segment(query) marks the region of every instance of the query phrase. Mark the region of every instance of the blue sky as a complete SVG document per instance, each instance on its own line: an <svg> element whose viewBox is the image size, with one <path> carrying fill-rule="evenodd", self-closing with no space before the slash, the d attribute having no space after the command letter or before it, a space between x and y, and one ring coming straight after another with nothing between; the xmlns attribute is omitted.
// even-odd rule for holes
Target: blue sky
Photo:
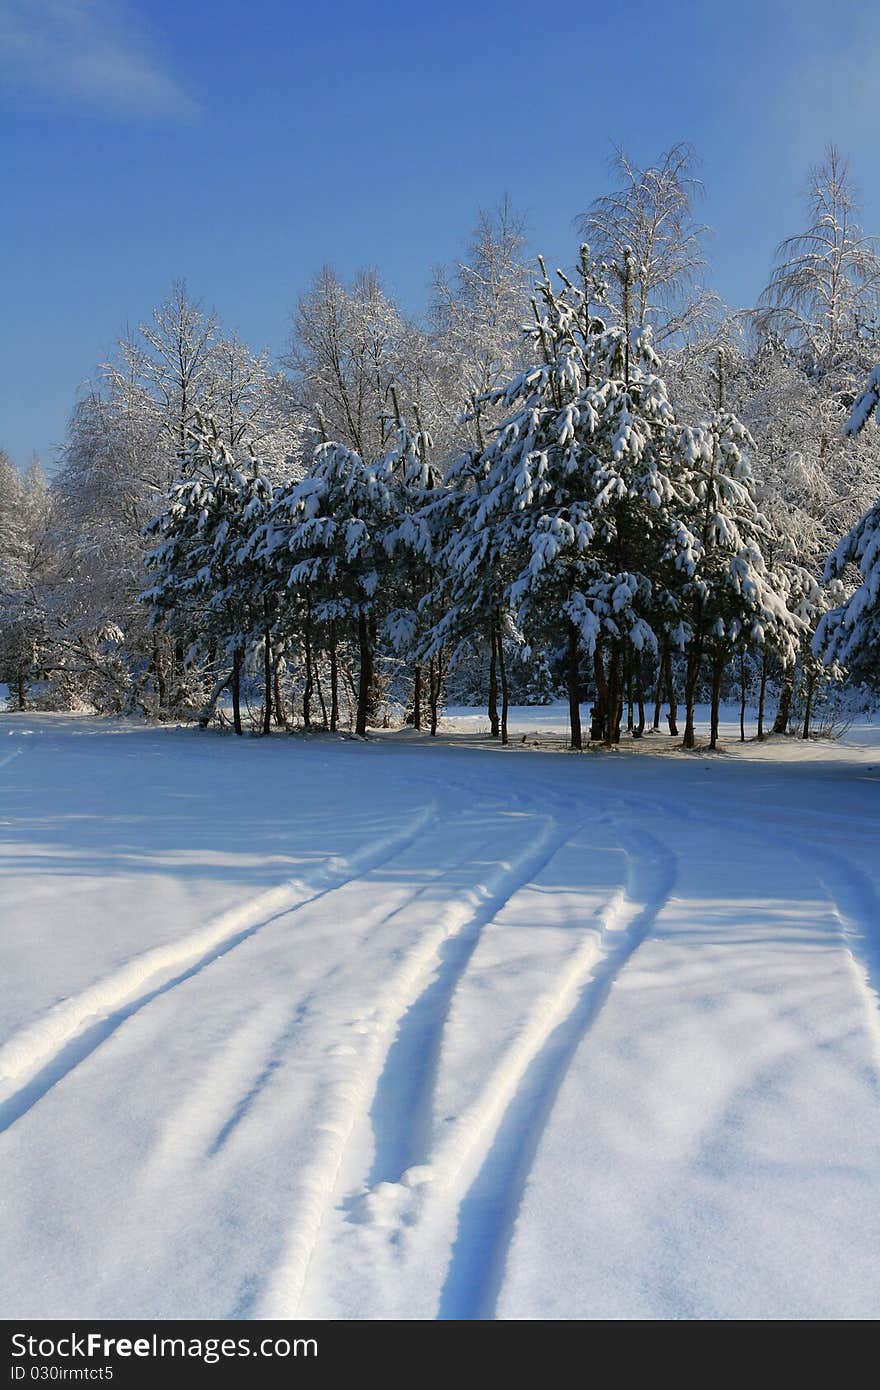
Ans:
<svg viewBox="0 0 880 1390"><path fill-rule="evenodd" d="M643 163L682 137L698 146L707 193L702 214L716 231L709 245L715 287L735 307L752 303L766 279L776 242L802 222L800 196L807 169L832 139L848 154L862 191L867 229L880 231L880 185L876 137L880 52L875 0L741 0L737 5L633 0L626 4L444 3L300 3L284 0L0 0L0 148L4 191L0 232L0 444L22 465L36 449L50 466L78 388L110 351L116 334L144 318L177 276L254 345L282 349L291 308L317 268L329 262L343 273L374 264L407 310L424 310L431 266L455 259L480 206L492 206L505 191L528 215L532 246L555 263L571 263L577 239L575 218L606 186L609 142L618 141Z"/></svg>

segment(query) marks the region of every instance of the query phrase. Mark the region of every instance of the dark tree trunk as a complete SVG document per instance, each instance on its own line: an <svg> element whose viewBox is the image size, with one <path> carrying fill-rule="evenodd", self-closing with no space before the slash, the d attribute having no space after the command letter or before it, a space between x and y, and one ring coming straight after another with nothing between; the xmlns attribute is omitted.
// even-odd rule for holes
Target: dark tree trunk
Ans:
<svg viewBox="0 0 880 1390"><path fill-rule="evenodd" d="M273 684L274 706L274 721L277 727L286 727L286 714L282 690L281 677L281 670L283 663L283 658L279 656L274 663Z"/></svg>
<svg viewBox="0 0 880 1390"><path fill-rule="evenodd" d="M773 734L787 734L793 696L794 680L794 670L785 674L778 707L772 730Z"/></svg>
<svg viewBox="0 0 880 1390"><path fill-rule="evenodd" d="M381 699L382 691L376 668L375 655L378 649L378 622L375 617L371 617L368 626L371 655L371 677L368 701L368 723L373 726L378 726L381 708Z"/></svg>
<svg viewBox="0 0 880 1390"><path fill-rule="evenodd" d="M435 688L435 673L436 657L432 656L429 661L428 678L429 729L432 736L436 736L436 726L434 696Z"/></svg>
<svg viewBox="0 0 880 1390"><path fill-rule="evenodd" d="M358 696L358 691L350 666L347 664L340 668L342 675L344 684L347 688L349 711L349 729L353 728L353 724L356 720Z"/></svg>
<svg viewBox="0 0 880 1390"><path fill-rule="evenodd" d="M635 726L634 709L634 698L632 664L630 658L627 658L624 669L624 683L626 694L627 716L627 732L633 735Z"/></svg>
<svg viewBox="0 0 880 1390"><path fill-rule="evenodd" d="M311 627L309 611L307 606L304 630L304 636L305 680L302 699L303 721L304 729L311 730L311 704L314 688L311 637Z"/></svg>
<svg viewBox="0 0 880 1390"><path fill-rule="evenodd" d="M264 711L262 732L265 737L271 733L273 668L270 630L267 626L264 633Z"/></svg>
<svg viewBox="0 0 880 1390"><path fill-rule="evenodd" d="M154 637L152 649L152 658L155 677L159 712L165 710L167 702L167 694L164 669L158 642ZM21 700L21 672L19 678L19 696Z"/></svg>
<svg viewBox="0 0 880 1390"><path fill-rule="evenodd" d="M701 663L701 644L697 643L688 655L685 688L686 719L683 746L689 749L694 749L695 743L694 710Z"/></svg>
<svg viewBox="0 0 880 1390"><path fill-rule="evenodd" d="M596 742L603 741L605 737L606 724L609 696L604 660L601 649L597 642L593 656L594 678L596 689L596 700L591 710L591 719L590 740Z"/></svg>
<svg viewBox="0 0 880 1390"><path fill-rule="evenodd" d="M414 670L413 714L413 728L416 730L421 730L422 668L420 663L416 663Z"/></svg>
<svg viewBox="0 0 880 1390"><path fill-rule="evenodd" d="M490 655L489 670L488 715L492 737L496 739L499 735L498 691L498 668L497 635L496 625L494 620L490 623L489 632Z"/></svg>
<svg viewBox="0 0 880 1390"><path fill-rule="evenodd" d="M640 654L636 660L635 670L636 692L636 702L638 713L638 719L633 732L634 738L641 738L644 733L646 721L643 679L644 675L643 660Z"/></svg>
<svg viewBox="0 0 880 1390"><path fill-rule="evenodd" d="M603 743L608 749L614 745L614 736L620 728L620 710L623 697L620 687L620 653L615 642L610 642L608 652L608 692L605 699L605 727L603 729Z"/></svg>
<svg viewBox="0 0 880 1390"><path fill-rule="evenodd" d="M722 653L714 658L712 665L711 707L710 720L710 748L714 751L717 747L719 724L721 684L725 665L725 657Z"/></svg>
<svg viewBox="0 0 880 1390"><path fill-rule="evenodd" d="M802 737L805 741L810 738L810 733L812 706L816 681L815 675L811 673L807 675L805 682L805 709Z"/></svg>
<svg viewBox="0 0 880 1390"><path fill-rule="evenodd" d="M569 707L570 729L570 747L575 750L581 750L583 745L580 712L579 644L577 631L573 624L569 624L567 639L566 678Z"/></svg>
<svg viewBox="0 0 880 1390"><path fill-rule="evenodd" d="M184 657L185 655L183 642L179 640L175 642L173 650L172 673L172 678L171 685L178 687L182 684L182 674L184 667Z"/></svg>
<svg viewBox="0 0 880 1390"><path fill-rule="evenodd" d="M664 655L664 668L667 692L668 710L668 723L670 736L677 737L678 733L677 712L677 705L671 652L667 646Z"/></svg>
<svg viewBox="0 0 880 1390"><path fill-rule="evenodd" d="M609 645L608 664L608 688L604 714L603 742L605 747L610 749L614 742L614 730L616 722L616 709L619 696L617 684L616 656L613 643Z"/></svg>
<svg viewBox="0 0 880 1390"><path fill-rule="evenodd" d="M505 747L508 743L508 725L509 693L505 659L501 634L496 628L494 635L494 639L497 644L497 661L501 684L502 702L500 725L501 744Z"/></svg>
<svg viewBox="0 0 880 1390"><path fill-rule="evenodd" d="M766 647L762 651L762 659L759 692L757 735L759 742L764 740L764 721L768 665L768 655Z"/></svg>
<svg viewBox="0 0 880 1390"><path fill-rule="evenodd" d="M369 627L366 617L362 613L358 619L359 668L359 680L357 696L357 707L355 733L362 737L366 737L367 723L374 676L373 669L373 653Z"/></svg>
<svg viewBox="0 0 880 1390"><path fill-rule="evenodd" d="M313 663L314 668L315 684L317 694L322 714L322 727L326 732L328 728L328 716L322 684L320 676L320 666L319 662L316 658Z"/></svg>
<svg viewBox="0 0 880 1390"><path fill-rule="evenodd" d="M741 650L739 659L740 689L741 696L740 705L740 741L745 743L745 725L746 691L745 652Z"/></svg>
<svg viewBox="0 0 880 1390"><path fill-rule="evenodd" d="M336 732L338 728L339 710L338 668L335 624L330 625L330 674L331 696L330 719L330 731Z"/></svg>
<svg viewBox="0 0 880 1390"><path fill-rule="evenodd" d="M436 738L439 718L439 708L441 699L443 675L442 660L442 648L431 660L429 670L430 735Z"/></svg>
<svg viewBox="0 0 880 1390"><path fill-rule="evenodd" d="M666 647L661 652L658 666L653 723L653 729L659 731L661 719L665 670Z"/></svg>
<svg viewBox="0 0 880 1390"><path fill-rule="evenodd" d="M609 748L619 742L624 698L621 654L616 642L611 643L609 658L608 706L606 721L605 745Z"/></svg>
<svg viewBox="0 0 880 1390"><path fill-rule="evenodd" d="M24 673L23 668L19 667L17 670L17 690L18 708L20 712L26 709L26 691Z"/></svg>
<svg viewBox="0 0 880 1390"><path fill-rule="evenodd" d="M242 653L237 650L234 654L232 671L230 680L233 711L233 725L236 735L242 735L241 704L241 677Z"/></svg>

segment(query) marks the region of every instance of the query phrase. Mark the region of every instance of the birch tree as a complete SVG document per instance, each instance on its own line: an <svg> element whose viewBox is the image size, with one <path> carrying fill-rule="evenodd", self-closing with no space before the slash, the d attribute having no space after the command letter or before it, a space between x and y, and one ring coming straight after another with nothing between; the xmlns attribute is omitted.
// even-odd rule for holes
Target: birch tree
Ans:
<svg viewBox="0 0 880 1390"><path fill-rule="evenodd" d="M865 234L859 222L859 199L847 161L833 144L828 146L823 161L810 169L806 199L810 221L804 230L784 240L777 249L777 262L769 282L762 293L755 318L760 331L779 335L804 357L811 370L824 377L833 372L838 382L860 367L860 341L876 321L880 291L880 261L877 238Z"/></svg>
<svg viewBox="0 0 880 1390"><path fill-rule="evenodd" d="M595 199L588 211L580 219L582 232L599 258L621 265L626 254L631 251L634 269L633 322L640 330L651 324L657 344L689 338L717 317L720 305L716 295L701 284L706 265L703 242L710 229L695 216L695 204L704 192L697 174L697 156L692 144L680 141L660 155L656 163L641 167L618 145L609 162L617 187Z"/></svg>

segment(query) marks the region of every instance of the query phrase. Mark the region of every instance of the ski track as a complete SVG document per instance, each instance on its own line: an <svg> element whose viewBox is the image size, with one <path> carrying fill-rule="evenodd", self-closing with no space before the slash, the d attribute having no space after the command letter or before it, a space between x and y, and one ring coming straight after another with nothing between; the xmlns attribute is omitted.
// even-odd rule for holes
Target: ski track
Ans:
<svg viewBox="0 0 880 1390"><path fill-rule="evenodd" d="M435 800L421 809L406 828L369 844L345 861L331 860L315 877L314 883L291 879L221 916L185 939L148 951L73 998L65 1000L9 1040L0 1050L0 1083L7 1094L0 1100L0 1133L18 1120L53 1087L108 1039L122 1024L156 998L171 991L274 922L320 900L401 854L436 820L439 809Z"/></svg>
<svg viewBox="0 0 880 1390"><path fill-rule="evenodd" d="M348 1141L358 1121L371 1106L383 1069L402 1018L424 996L445 944L455 937L478 938L481 931L503 908L508 901L551 861L576 828L569 822L562 827L554 817L545 817L547 824L536 843L511 863L502 862L476 889L447 904L445 917L436 931L405 959L381 1005L373 1013L380 1015L373 1030L373 1045L364 1058L359 1077L341 1082L330 1096L329 1111L315 1126L320 1135L315 1154L302 1179L302 1197L294 1218L289 1224L290 1233L287 1250L260 1301L259 1316L271 1319L296 1317L304 1293L311 1259L319 1241L325 1214L334 1197ZM460 963L463 969L472 952L472 946Z"/></svg>

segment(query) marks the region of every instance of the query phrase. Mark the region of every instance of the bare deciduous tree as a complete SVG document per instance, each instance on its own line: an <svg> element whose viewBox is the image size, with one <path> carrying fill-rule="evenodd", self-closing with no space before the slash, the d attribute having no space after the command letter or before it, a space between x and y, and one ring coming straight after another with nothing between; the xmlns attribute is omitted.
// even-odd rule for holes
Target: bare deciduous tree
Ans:
<svg viewBox="0 0 880 1390"><path fill-rule="evenodd" d="M351 286L346 286L331 268L324 267L299 303L293 317L293 332L284 363L293 370L301 403L310 410L318 407L326 421L329 435L355 449L363 458L382 450L390 434L390 388L402 376L405 327L397 308L385 294L375 271L360 272Z"/></svg>
<svg viewBox="0 0 880 1390"><path fill-rule="evenodd" d="M273 480L281 481L302 470L304 455L311 447L307 413L297 404L291 380L282 373L272 370L268 350L255 352L235 333L217 340L210 353L210 401L212 414L221 439L232 452L244 454L250 449L257 453Z"/></svg>
<svg viewBox="0 0 880 1390"><path fill-rule="evenodd" d="M857 193L846 160L832 144L827 150L823 162L810 170L807 198L811 219L806 230L784 240L777 249L777 264L761 297L755 319L760 332L777 334L809 359L814 368L823 374L848 365L861 334L876 318L880 293L880 258L877 251L877 239L864 234L858 222L859 209Z"/></svg>
<svg viewBox="0 0 880 1390"><path fill-rule="evenodd" d="M529 315L529 296L533 273L523 259L526 239L524 216L515 211L507 195L493 212L480 211L465 257L451 273L442 269L435 272L433 316L442 348L454 369L456 393L463 400L488 392L511 374L521 358L522 328Z"/></svg>
<svg viewBox="0 0 880 1390"><path fill-rule="evenodd" d="M199 303L190 299L185 280L174 282L169 298L154 310L152 323L141 325L140 332L148 350L143 354L142 371L162 405L165 427L171 435L179 452L186 448L187 432L195 420L197 410L203 408L211 376L210 354L218 333L218 323L214 313L206 314Z"/></svg>
<svg viewBox="0 0 880 1390"><path fill-rule="evenodd" d="M628 248L634 256L633 316L636 326L652 325L656 340L685 339L703 329L718 315L719 299L701 285L700 278L706 266L702 243L710 228L694 219L694 202L702 195L703 186L695 172L697 161L693 146L681 141L660 156L656 164L642 168L620 147L616 147L610 163L619 181L615 190L596 199L580 220L581 231L598 257L621 264Z"/></svg>

